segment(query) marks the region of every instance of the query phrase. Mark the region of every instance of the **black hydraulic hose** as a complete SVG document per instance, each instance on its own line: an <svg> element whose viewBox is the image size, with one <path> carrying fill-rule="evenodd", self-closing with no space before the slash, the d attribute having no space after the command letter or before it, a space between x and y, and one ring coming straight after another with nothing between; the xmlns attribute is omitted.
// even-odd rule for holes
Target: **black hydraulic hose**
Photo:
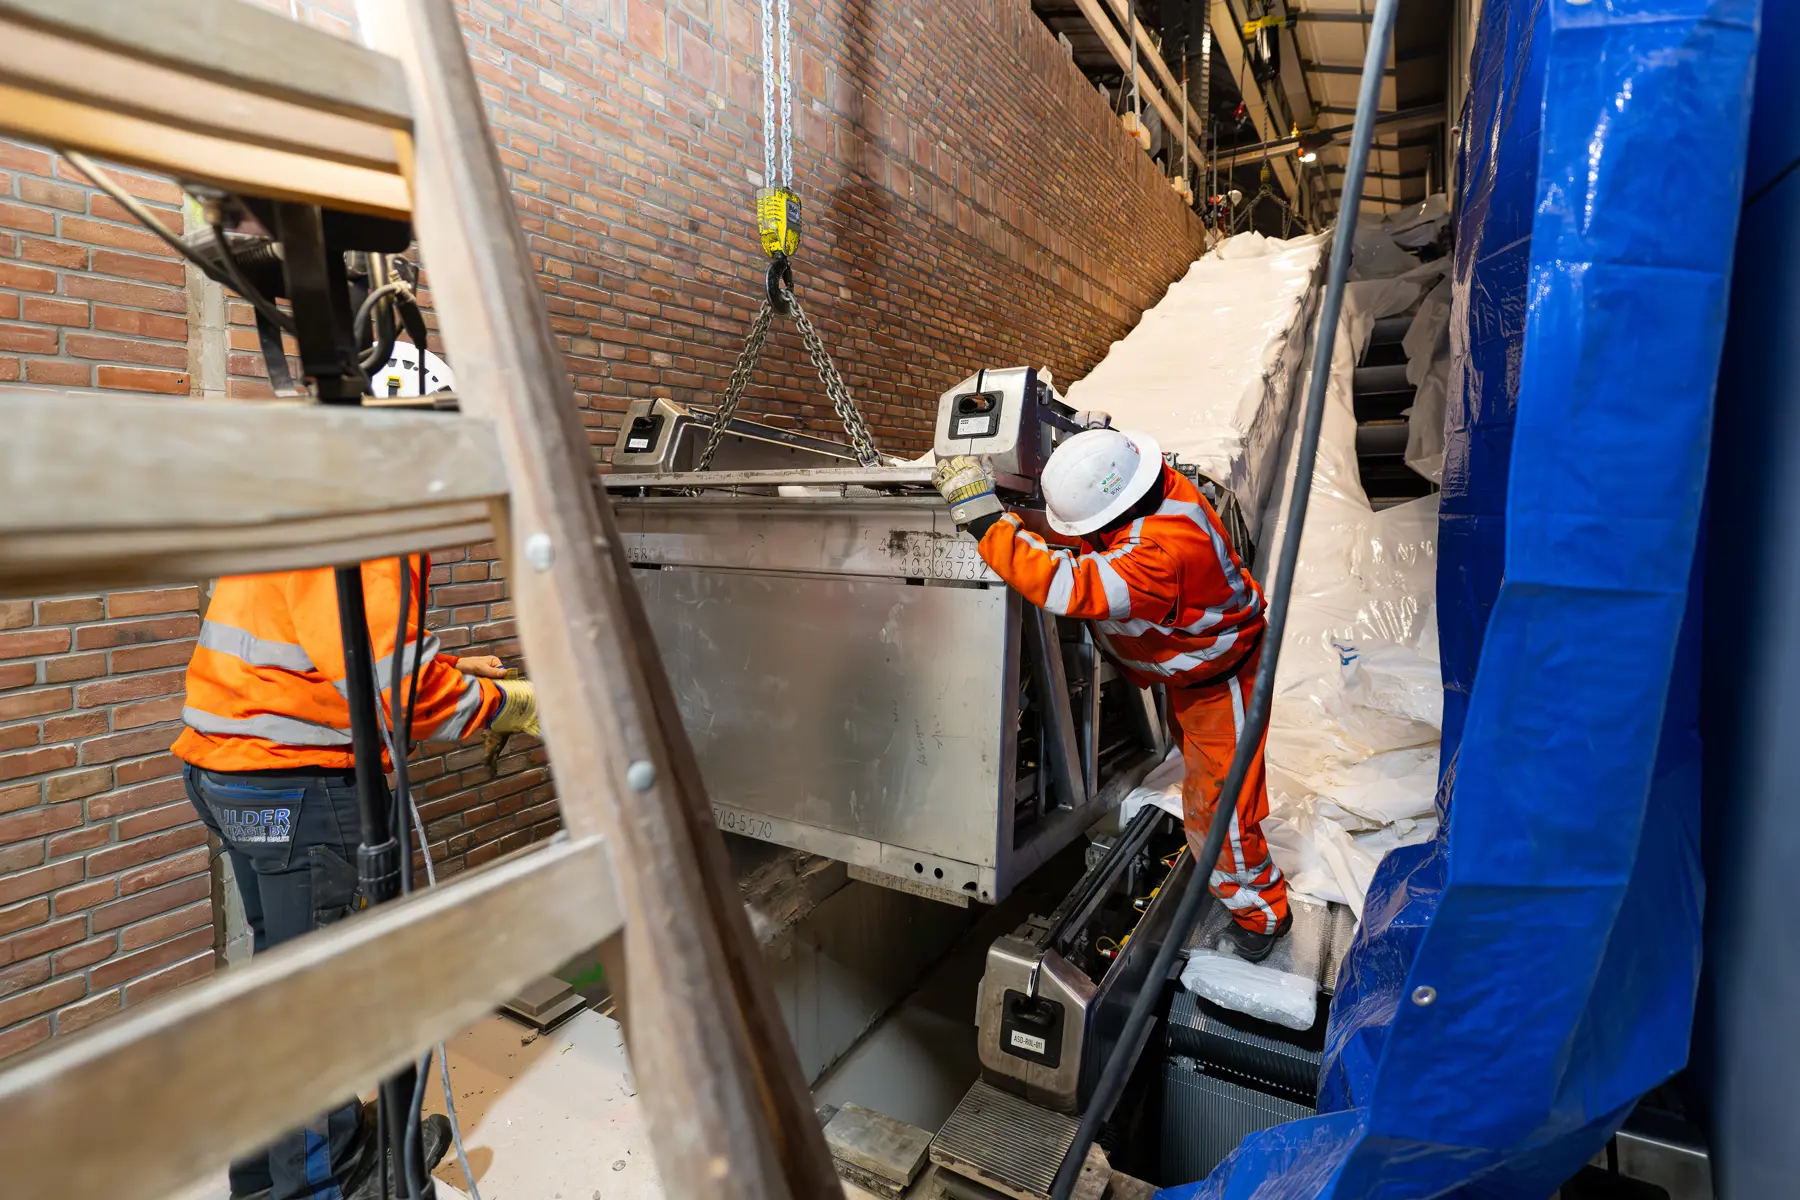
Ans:
<svg viewBox="0 0 1800 1200"><path fill-rule="evenodd" d="M1179 902L1170 928L1101 1075L1075 1137L1059 1167L1051 1189L1052 1200L1068 1200L1099 1130L1121 1095L1177 952L1185 945L1210 896L1205 875L1218 856L1253 757L1260 754L1271 709L1275 675L1308 505L1338 324L1352 256L1378 102L1399 0L1377 0L1368 35L1367 47L1319 327L1319 336L1302 421L1286 530L1273 579L1261 654L1248 712L1193 879Z"/></svg>

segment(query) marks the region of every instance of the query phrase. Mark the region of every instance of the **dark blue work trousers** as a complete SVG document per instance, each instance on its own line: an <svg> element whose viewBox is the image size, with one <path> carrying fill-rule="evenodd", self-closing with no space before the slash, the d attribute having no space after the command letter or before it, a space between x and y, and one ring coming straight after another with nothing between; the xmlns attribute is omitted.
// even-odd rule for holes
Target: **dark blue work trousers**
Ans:
<svg viewBox="0 0 1800 1200"><path fill-rule="evenodd" d="M257 954L337 921L358 906L356 855L359 842L359 819L354 777L350 772L326 770L215 772L187 765L184 775L187 792L202 821L225 843ZM272 1200L340 1200L375 1140L362 1128L361 1101L353 1098L276 1141L264 1151L234 1161L229 1174L233 1196L247 1196L269 1188Z"/></svg>

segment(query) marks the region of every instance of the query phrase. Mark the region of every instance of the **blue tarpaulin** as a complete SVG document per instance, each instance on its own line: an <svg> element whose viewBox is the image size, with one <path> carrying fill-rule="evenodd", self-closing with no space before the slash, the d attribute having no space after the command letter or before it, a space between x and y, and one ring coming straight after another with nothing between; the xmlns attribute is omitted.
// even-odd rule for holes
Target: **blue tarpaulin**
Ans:
<svg viewBox="0 0 1800 1200"><path fill-rule="evenodd" d="M1443 498L1438 602L1446 695L1443 824L1438 841L1394 852L1379 868L1333 1003L1318 1116L1252 1136L1206 1181L1160 1193L1176 1198L1547 1197L1601 1147L1638 1097L1685 1062L1700 960L1697 534L1745 160L1759 0L1487 0L1475 51L1457 217L1452 379Z"/></svg>

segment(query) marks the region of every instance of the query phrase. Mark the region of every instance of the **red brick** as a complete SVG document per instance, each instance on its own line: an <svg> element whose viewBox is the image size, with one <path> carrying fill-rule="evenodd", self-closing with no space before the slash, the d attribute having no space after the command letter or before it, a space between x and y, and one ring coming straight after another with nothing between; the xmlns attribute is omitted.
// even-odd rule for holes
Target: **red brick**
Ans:
<svg viewBox="0 0 1800 1200"><path fill-rule="evenodd" d="M37 668L35 663L17 663L15 664L0 664L0 692L36 683Z"/></svg>
<svg viewBox="0 0 1800 1200"><path fill-rule="evenodd" d="M121 841L188 824L197 824L198 817L192 804L184 798L179 801L121 818L117 822L118 836Z"/></svg>
<svg viewBox="0 0 1800 1200"><path fill-rule="evenodd" d="M87 932L85 917L75 917L29 929L0 941L0 965L23 961L73 944L82 940Z"/></svg>
<svg viewBox="0 0 1800 1200"><path fill-rule="evenodd" d="M205 873L210 869L211 854L205 843L207 835L204 827L196 823L173 831L179 833L191 828L199 834L199 845L187 852L121 873L119 881L120 897L132 895L193 875Z"/></svg>
<svg viewBox="0 0 1800 1200"><path fill-rule="evenodd" d="M55 214L26 205L0 203L0 225L8 228L46 234L55 233Z"/></svg>
<svg viewBox="0 0 1800 1200"><path fill-rule="evenodd" d="M48 849L51 857L83 853L112 841L114 830L111 824L86 825L51 837L48 842Z"/></svg>
<svg viewBox="0 0 1800 1200"><path fill-rule="evenodd" d="M54 1016L55 1028L58 1035L67 1035L116 1013L122 1008L123 998L121 990L111 990L57 1010Z"/></svg>
<svg viewBox="0 0 1800 1200"><path fill-rule="evenodd" d="M186 295L183 289L125 282L83 274L70 274L64 278L64 291L68 296L115 304L155 309L165 312L184 313L186 309Z"/></svg>
<svg viewBox="0 0 1800 1200"><path fill-rule="evenodd" d="M96 330L184 343L187 339L187 323L186 318L134 309L97 304L93 311L92 325Z"/></svg>
<svg viewBox="0 0 1800 1200"><path fill-rule="evenodd" d="M73 705L72 691L67 688L53 688L0 696L0 721L10 721L69 710Z"/></svg>
<svg viewBox="0 0 1800 1200"><path fill-rule="evenodd" d="M189 828L175 830L113 846L89 856L87 860L88 875L96 877L110 874L154 860L161 859L192 847L205 845L206 829L197 823Z"/></svg>
<svg viewBox="0 0 1800 1200"><path fill-rule="evenodd" d="M38 1019L0 1032L0 1060L20 1053L48 1039L51 1035L51 1025L49 1017L39 1017Z"/></svg>
<svg viewBox="0 0 1800 1200"><path fill-rule="evenodd" d="M19 181L19 197L31 204L61 209L78 213L86 211L87 193L85 189L23 176ZM65 225L65 234L80 241L79 235L71 232Z"/></svg>
<svg viewBox="0 0 1800 1200"><path fill-rule="evenodd" d="M0 1001L0 1027L31 1018L76 1001L86 994L87 984L81 977L68 977Z"/></svg>
<svg viewBox="0 0 1800 1200"><path fill-rule="evenodd" d="M22 325L0 325L0 351L35 354L53 354L57 352L59 334L54 330Z"/></svg>
<svg viewBox="0 0 1800 1200"><path fill-rule="evenodd" d="M0 755L0 781L8 780L76 765L76 752L73 746L51 746ZM4 822L9 818L0 818L0 829L4 829ZM0 832L0 845L8 839Z"/></svg>
<svg viewBox="0 0 1800 1200"><path fill-rule="evenodd" d="M9 905L17 901L55 891L83 879L85 875L82 861L77 859L56 863L33 870L13 874L0 880L0 905Z"/></svg>
<svg viewBox="0 0 1800 1200"><path fill-rule="evenodd" d="M635 47L657 60L664 60L666 53L664 12L643 0L627 0L627 17L629 41Z"/></svg>
<svg viewBox="0 0 1800 1200"><path fill-rule="evenodd" d="M185 280L185 265L177 261L149 258L102 249L94 249L91 258L91 270L97 274L117 276L166 285L181 285Z"/></svg>
<svg viewBox="0 0 1800 1200"><path fill-rule="evenodd" d="M46 861L45 845L42 841L16 844L0 850L0 872L8 873L37 866Z"/></svg>
<svg viewBox="0 0 1800 1200"><path fill-rule="evenodd" d="M27 362L26 381L35 384L87 387L91 385L92 372L89 364L55 360L38 359Z"/></svg>
<svg viewBox="0 0 1800 1200"><path fill-rule="evenodd" d="M41 726L36 723L27 723L14 725L0 726L0 751L12 750L39 745L43 739Z"/></svg>
<svg viewBox="0 0 1800 1200"><path fill-rule="evenodd" d="M107 615L115 619L197 611L199 606L199 588L192 586L110 593L106 597Z"/></svg>
<svg viewBox="0 0 1800 1200"><path fill-rule="evenodd" d="M106 791L112 784L112 767L97 767L50 777L45 783L47 799L53 803L84 798Z"/></svg>
<svg viewBox="0 0 1800 1200"><path fill-rule="evenodd" d="M127 985L125 991L127 1005L135 1005L184 984L204 978L214 971L214 951L209 947L194 957Z"/></svg>
<svg viewBox="0 0 1800 1200"><path fill-rule="evenodd" d="M99 649L193 637L199 631L200 619L197 615L178 615L131 621L121 621L81 627L76 632L76 648L82 650Z"/></svg>
<svg viewBox="0 0 1800 1200"><path fill-rule="evenodd" d="M0 936L4 936L28 927L41 924L50 918L50 903L48 899L38 898L8 908L0 909Z"/></svg>
<svg viewBox="0 0 1800 1200"><path fill-rule="evenodd" d="M128 951L157 943L193 929L204 927L211 931L213 924L212 904L208 901L190 905L158 917L122 928L118 935L121 949Z"/></svg>
<svg viewBox="0 0 1800 1200"><path fill-rule="evenodd" d="M0 630L18 629L33 624L34 620L32 602L27 600L0 601Z"/></svg>
<svg viewBox="0 0 1800 1200"><path fill-rule="evenodd" d="M185 786L180 778L166 778L136 787L124 787L90 801L88 805L88 817L90 821L105 820L155 807L186 797ZM125 768L117 768L122 775Z"/></svg>
<svg viewBox="0 0 1800 1200"><path fill-rule="evenodd" d="M66 629L29 629L12 632L0 633L0 658L20 658L62 653L68 650L70 645L70 631Z"/></svg>
<svg viewBox="0 0 1800 1200"><path fill-rule="evenodd" d="M76 703L85 708L105 706L135 700L180 693L184 686L184 672L179 670L152 674L136 674L106 678L80 687L75 691Z"/></svg>
<svg viewBox="0 0 1800 1200"><path fill-rule="evenodd" d="M20 256L27 261L65 269L85 270L88 264L88 247L47 239L25 237L20 240Z"/></svg>
<svg viewBox="0 0 1800 1200"><path fill-rule="evenodd" d="M108 988L137 976L148 975L155 970L203 951L210 951L212 944L212 929L197 929L135 953L123 955L94 968L90 974L90 987L97 989Z"/></svg>
<svg viewBox="0 0 1800 1200"><path fill-rule="evenodd" d="M116 935L109 934L102 937L92 939L58 952L52 957L52 973L53 977L81 971L112 956L119 949ZM87 916L78 918L85 923Z"/></svg>
<svg viewBox="0 0 1800 1200"><path fill-rule="evenodd" d="M22 291L51 294L55 291L57 277L55 273L45 269L0 262L0 287Z"/></svg>
<svg viewBox="0 0 1800 1200"><path fill-rule="evenodd" d="M106 672L106 657L104 653L96 652L88 654L67 656L48 659L44 664L44 676L47 683L65 682L96 677Z"/></svg>
<svg viewBox="0 0 1800 1200"><path fill-rule="evenodd" d="M184 372L105 366L99 366L96 373L96 387L144 393L184 395L190 392L190 377Z"/></svg>
<svg viewBox="0 0 1800 1200"><path fill-rule="evenodd" d="M25 321L43 324L85 328L90 325L91 315L86 302L34 297L25 297L22 316Z"/></svg>
<svg viewBox="0 0 1800 1200"><path fill-rule="evenodd" d="M59 916L92 908L114 898L117 891L117 880L112 878L104 878L90 881L64 890L52 896L53 909Z"/></svg>
<svg viewBox="0 0 1800 1200"><path fill-rule="evenodd" d="M130 762L119 763L115 768L115 776L118 786L123 787L179 774L184 764L171 754L163 754Z"/></svg>
<svg viewBox="0 0 1800 1200"><path fill-rule="evenodd" d="M174 727L165 725L150 727L88 739L80 744L80 759L83 765L112 762L122 759L154 754L168 749L179 731Z"/></svg>
<svg viewBox="0 0 1800 1200"><path fill-rule="evenodd" d="M171 885L118 900L95 910L93 914L93 928L96 933L109 931L180 907L211 895L211 876L206 875L193 877Z"/></svg>
<svg viewBox="0 0 1800 1200"><path fill-rule="evenodd" d="M43 740L47 743L63 743L96 736L107 732L107 714L103 712L88 712L53 718L43 721Z"/></svg>
<svg viewBox="0 0 1800 1200"><path fill-rule="evenodd" d="M16 811L20 809L33 807L42 802L43 790L41 782L35 780L27 783L0 788L0 814Z"/></svg>
<svg viewBox="0 0 1800 1200"><path fill-rule="evenodd" d="M49 981L51 976L50 961L47 956L21 961L0 971L0 997L13 995Z"/></svg>
<svg viewBox="0 0 1800 1200"><path fill-rule="evenodd" d="M91 220L80 217L65 217L62 221L61 231L64 238L96 246L106 246L158 256L172 256L173 252L154 234L134 222L130 224L115 224Z"/></svg>
<svg viewBox="0 0 1800 1200"><path fill-rule="evenodd" d="M41 601L36 605L36 622L41 625L58 625L102 620L105 615L105 603L100 597L79 597Z"/></svg>
<svg viewBox="0 0 1800 1200"><path fill-rule="evenodd" d="M15 356L0 356L0 382L18 382L22 376L22 367L21 360Z"/></svg>
<svg viewBox="0 0 1800 1200"><path fill-rule="evenodd" d="M116 673L124 673L175 666L185 667L191 657L196 644L193 638L172 643L117 649L111 654L111 668Z"/></svg>
<svg viewBox="0 0 1800 1200"><path fill-rule="evenodd" d="M132 363L151 366L184 367L187 362L187 347L96 335L70 333L63 336L66 353L78 358L98 359L113 363Z"/></svg>

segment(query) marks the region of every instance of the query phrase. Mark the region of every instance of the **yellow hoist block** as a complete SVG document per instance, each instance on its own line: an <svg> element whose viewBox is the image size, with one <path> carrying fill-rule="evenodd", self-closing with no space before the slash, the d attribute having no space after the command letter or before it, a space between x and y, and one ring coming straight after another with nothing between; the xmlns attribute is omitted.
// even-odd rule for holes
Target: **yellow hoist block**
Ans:
<svg viewBox="0 0 1800 1200"><path fill-rule="evenodd" d="M757 225L763 250L770 258L780 254L793 255L797 249L803 224L801 200L793 190L784 188L759 188L756 195L756 211Z"/></svg>

